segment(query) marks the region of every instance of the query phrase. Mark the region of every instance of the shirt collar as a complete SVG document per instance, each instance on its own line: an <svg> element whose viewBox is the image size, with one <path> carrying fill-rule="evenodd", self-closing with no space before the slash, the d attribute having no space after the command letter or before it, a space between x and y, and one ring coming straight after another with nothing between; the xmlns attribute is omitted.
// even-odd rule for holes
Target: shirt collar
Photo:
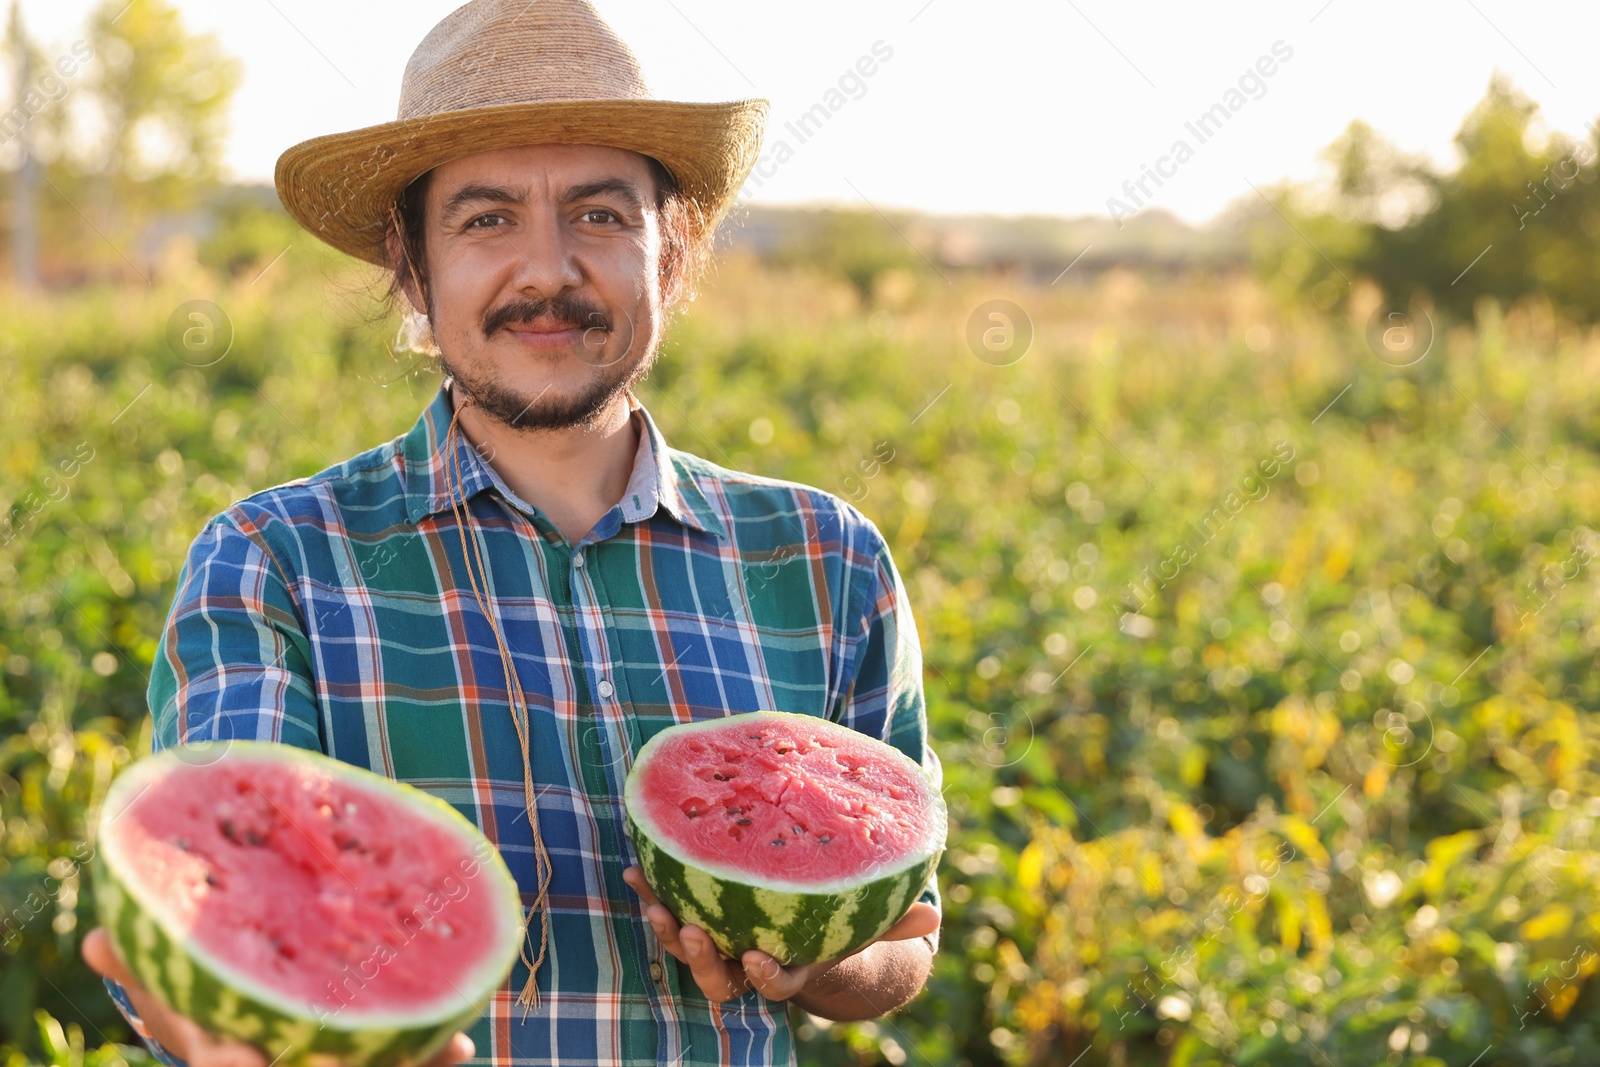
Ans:
<svg viewBox="0 0 1600 1067"><path fill-rule="evenodd" d="M662 509L682 525L726 538L726 529L695 480L679 466L649 412L629 393L630 412L642 431L629 480L619 504L622 522L644 521ZM451 508L443 445L454 411L448 382L442 383L435 396L402 441L408 516L412 523ZM463 498L469 500L484 489L495 488L510 501L527 510L534 510L511 490L464 436L457 432L456 458L461 472Z"/></svg>

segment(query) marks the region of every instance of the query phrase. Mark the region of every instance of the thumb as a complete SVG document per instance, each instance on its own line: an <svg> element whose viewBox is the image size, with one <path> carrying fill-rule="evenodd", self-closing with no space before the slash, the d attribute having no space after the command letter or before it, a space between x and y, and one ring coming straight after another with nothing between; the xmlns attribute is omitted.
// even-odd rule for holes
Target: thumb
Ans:
<svg viewBox="0 0 1600 1067"><path fill-rule="evenodd" d="M940 928L941 916L939 910L929 903L919 901L911 906L904 916L886 931L878 940L885 941L910 940L935 933Z"/></svg>
<svg viewBox="0 0 1600 1067"><path fill-rule="evenodd" d="M267 1067L267 1058L257 1049L245 1043L210 1035L192 1021L174 1012L147 991L125 965L105 929L97 927L86 936L80 950L85 961L98 973L123 986L133 1007L144 1023L153 1039L191 1067Z"/></svg>
<svg viewBox="0 0 1600 1067"><path fill-rule="evenodd" d="M473 1057L475 1053L475 1043L463 1032L457 1031L447 1043L424 1067L449 1067Z"/></svg>
<svg viewBox="0 0 1600 1067"><path fill-rule="evenodd" d="M121 985L139 987L138 980L130 973L117 953L104 927L96 927L85 936L80 951L85 961L97 973Z"/></svg>

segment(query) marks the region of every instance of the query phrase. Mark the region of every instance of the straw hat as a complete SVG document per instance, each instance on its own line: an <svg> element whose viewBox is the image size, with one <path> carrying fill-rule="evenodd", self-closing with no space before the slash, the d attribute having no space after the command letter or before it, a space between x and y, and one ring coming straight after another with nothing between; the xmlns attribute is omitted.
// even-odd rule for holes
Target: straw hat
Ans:
<svg viewBox="0 0 1600 1067"><path fill-rule="evenodd" d="M768 104L762 99L697 104L651 98L635 56L586 0L471 0L436 25L418 46L404 70L397 121L301 142L283 153L276 166L276 189L286 209L311 232L334 247L380 266L387 265L383 236L391 208L409 182L438 165L475 152L539 143L592 144L632 150L656 158L675 176L683 193L700 207L694 238L707 236L727 212L757 158Z"/></svg>

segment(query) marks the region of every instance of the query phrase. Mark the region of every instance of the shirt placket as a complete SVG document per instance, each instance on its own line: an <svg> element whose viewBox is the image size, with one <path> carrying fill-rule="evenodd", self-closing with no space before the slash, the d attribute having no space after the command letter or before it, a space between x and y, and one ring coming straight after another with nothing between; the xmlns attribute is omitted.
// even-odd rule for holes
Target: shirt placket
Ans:
<svg viewBox="0 0 1600 1067"><path fill-rule="evenodd" d="M629 717L630 696L626 669L614 661L611 651L621 645L615 639L615 622L598 569L591 564L601 542L584 542L572 552L568 567L571 597L584 651L583 664L591 692L595 694L595 712L609 756L604 762L614 796L623 797L627 771L631 765L632 745ZM666 950L646 922L635 926L637 958L643 973L647 975L646 990L658 1026L660 1062L669 1062L681 1055L679 1021L671 1005L678 994L676 971ZM616 847L620 856L629 852L621 821L616 821ZM624 546L612 545L611 551L627 551Z"/></svg>

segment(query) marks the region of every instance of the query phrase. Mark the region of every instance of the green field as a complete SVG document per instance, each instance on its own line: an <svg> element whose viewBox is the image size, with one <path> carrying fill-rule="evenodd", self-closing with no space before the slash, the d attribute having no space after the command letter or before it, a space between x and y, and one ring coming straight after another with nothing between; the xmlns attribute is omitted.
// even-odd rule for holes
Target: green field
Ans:
<svg viewBox="0 0 1600 1067"><path fill-rule="evenodd" d="M1600 1062L1600 772L1595 552L1600 552L1600 341L1531 304L1508 312L1484 300L1467 323L1445 321L1422 361L1396 368L1374 356L1365 335L1375 296L1331 314L1274 299L1249 276L1070 275L1057 286L913 265L860 278L731 258L708 281L640 394L673 444L728 466L811 483L851 499L883 529L906 578L925 651L930 718L955 822L943 869L945 945L929 990L902 1013L876 1023L826 1026L797 1015L807 1064L1447 1064L1453 1067ZM411 356L393 356L371 277L344 273L301 240L258 280L173 275L157 286L0 300L0 502L11 514L0 552L0 1039L11 1061L111 1067L130 1036L75 950L92 917L92 892L73 858L112 773L149 747L145 677L185 550L206 519L240 496L320 469L407 429L437 383ZM1028 351L979 359L966 339L973 309L995 298L1016 302L1032 324ZM189 299L212 299L232 320L232 345L213 363L168 342L172 312Z"/></svg>

